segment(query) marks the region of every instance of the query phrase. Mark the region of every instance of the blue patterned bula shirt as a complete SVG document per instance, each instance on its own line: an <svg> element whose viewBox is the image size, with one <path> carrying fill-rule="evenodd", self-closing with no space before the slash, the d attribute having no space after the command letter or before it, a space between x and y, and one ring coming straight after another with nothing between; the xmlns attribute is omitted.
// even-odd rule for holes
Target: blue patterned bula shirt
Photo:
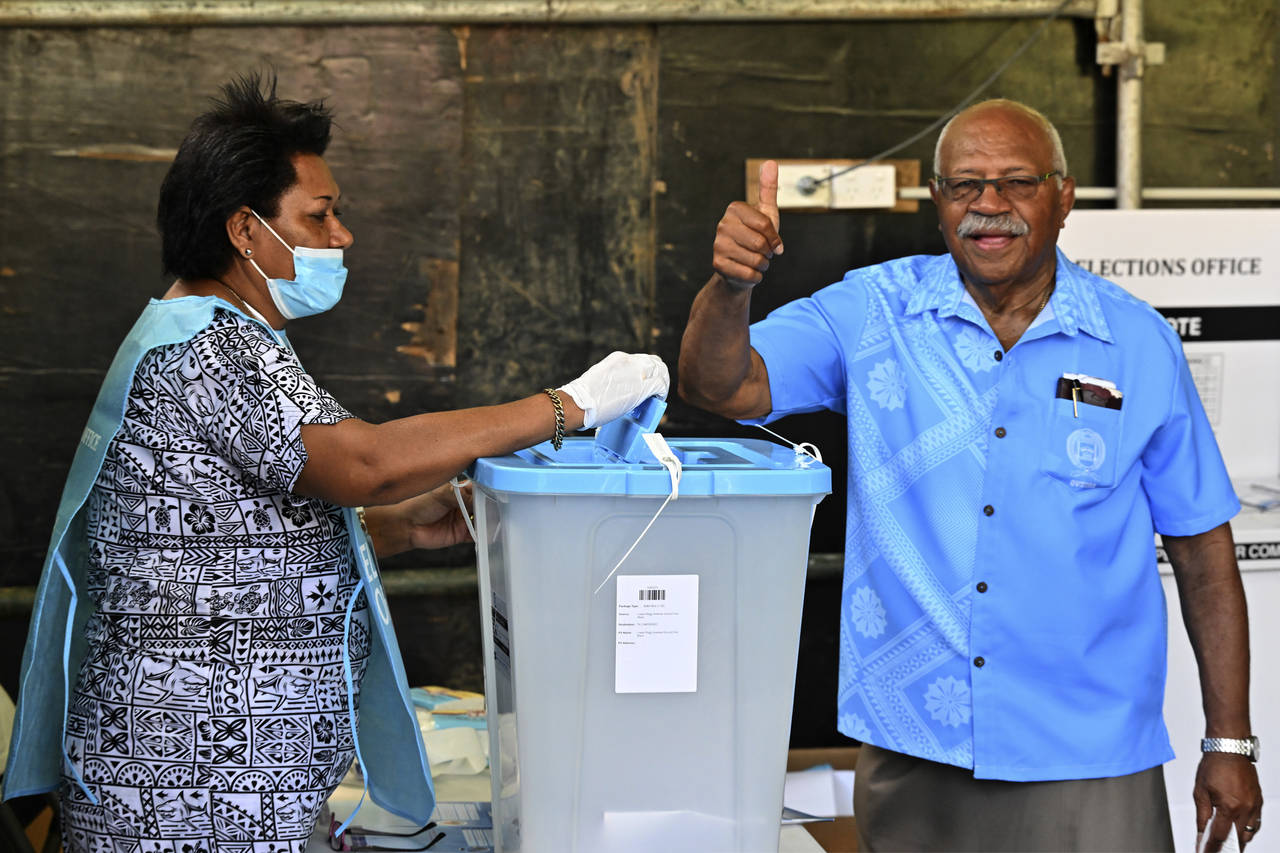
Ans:
<svg viewBox="0 0 1280 853"><path fill-rule="evenodd" d="M851 737L902 753L973 769L976 777L1019 781L1116 776L1152 767L1173 757L1162 718L1167 620L1151 534L1191 535L1228 521L1239 508L1176 336L1154 308L1073 264L1059 251L1055 292L1046 308L1014 347L1005 352L963 285L950 255L911 257L849 272L842 281L782 307L751 329L751 341L768 368L773 410L761 423L799 412L829 409L848 416L848 510L840 640L839 729ZM1064 373L1108 380L1124 395L1119 409L1073 402L1056 394Z"/></svg>

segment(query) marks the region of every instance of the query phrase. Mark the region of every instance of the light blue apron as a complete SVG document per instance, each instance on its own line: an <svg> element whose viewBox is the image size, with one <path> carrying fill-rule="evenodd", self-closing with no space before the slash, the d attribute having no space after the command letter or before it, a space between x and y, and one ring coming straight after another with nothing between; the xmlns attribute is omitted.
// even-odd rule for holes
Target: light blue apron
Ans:
<svg viewBox="0 0 1280 853"><path fill-rule="evenodd" d="M81 439L65 484L34 605L21 671L21 684L4 783L3 799L52 791L58 786L64 759L63 747L70 678L77 674L85 654L84 627L92 608L83 593L87 562L84 507L102 465L108 445L121 425L137 365L149 349L187 341L211 322L215 306L244 315L235 306L214 297L189 297L171 300L151 300L120 347L107 374ZM354 508L343 510L361 581L351 603L362 587L369 601L374 640L362 683L356 751L371 797L383 808L419 825L428 822L435 800L427 759L373 550ZM344 638L344 665L350 678Z"/></svg>

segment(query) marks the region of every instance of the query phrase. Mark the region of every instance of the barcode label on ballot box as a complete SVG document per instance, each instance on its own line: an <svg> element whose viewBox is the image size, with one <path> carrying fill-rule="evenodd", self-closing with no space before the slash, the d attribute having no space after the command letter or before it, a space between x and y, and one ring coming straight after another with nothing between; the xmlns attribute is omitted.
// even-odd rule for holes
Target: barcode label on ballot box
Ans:
<svg viewBox="0 0 1280 853"><path fill-rule="evenodd" d="M697 692L699 580L698 575L617 575L616 601L615 689L616 693L664 693Z"/></svg>

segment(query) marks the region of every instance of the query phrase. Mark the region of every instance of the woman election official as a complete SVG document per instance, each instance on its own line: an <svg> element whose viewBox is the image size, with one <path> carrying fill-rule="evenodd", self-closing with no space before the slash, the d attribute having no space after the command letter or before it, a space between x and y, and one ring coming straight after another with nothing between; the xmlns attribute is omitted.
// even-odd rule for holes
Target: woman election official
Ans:
<svg viewBox="0 0 1280 853"><path fill-rule="evenodd" d="M284 334L287 321L330 310L341 297L347 273L341 259L354 238L340 220L341 193L324 159L332 116L322 104L279 100L273 83L252 75L227 85L213 107L195 121L162 185L157 213L165 268L178 277L166 294L146 306L108 372L70 470L42 578L23 664L22 687L5 781L5 798L60 788L65 840L70 851L121 849L156 851L303 851L321 805L357 755L374 800L395 813L425 824L434 805L429 773L373 556L466 540L465 520L445 484L478 457L502 454L612 419L668 388L667 368L655 356L614 353L565 386L501 405L419 415L376 425L356 419L306 373Z"/></svg>

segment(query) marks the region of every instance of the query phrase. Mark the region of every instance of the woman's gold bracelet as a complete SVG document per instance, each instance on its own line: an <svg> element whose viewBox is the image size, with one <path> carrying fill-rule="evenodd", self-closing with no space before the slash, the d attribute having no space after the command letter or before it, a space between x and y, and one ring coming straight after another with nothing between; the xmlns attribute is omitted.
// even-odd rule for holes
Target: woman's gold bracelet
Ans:
<svg viewBox="0 0 1280 853"><path fill-rule="evenodd" d="M553 438L551 439L553 448L557 451L560 450L564 439L565 417L562 402L557 391L550 388L543 388L543 392L548 395L553 404L555 413L555 430Z"/></svg>

